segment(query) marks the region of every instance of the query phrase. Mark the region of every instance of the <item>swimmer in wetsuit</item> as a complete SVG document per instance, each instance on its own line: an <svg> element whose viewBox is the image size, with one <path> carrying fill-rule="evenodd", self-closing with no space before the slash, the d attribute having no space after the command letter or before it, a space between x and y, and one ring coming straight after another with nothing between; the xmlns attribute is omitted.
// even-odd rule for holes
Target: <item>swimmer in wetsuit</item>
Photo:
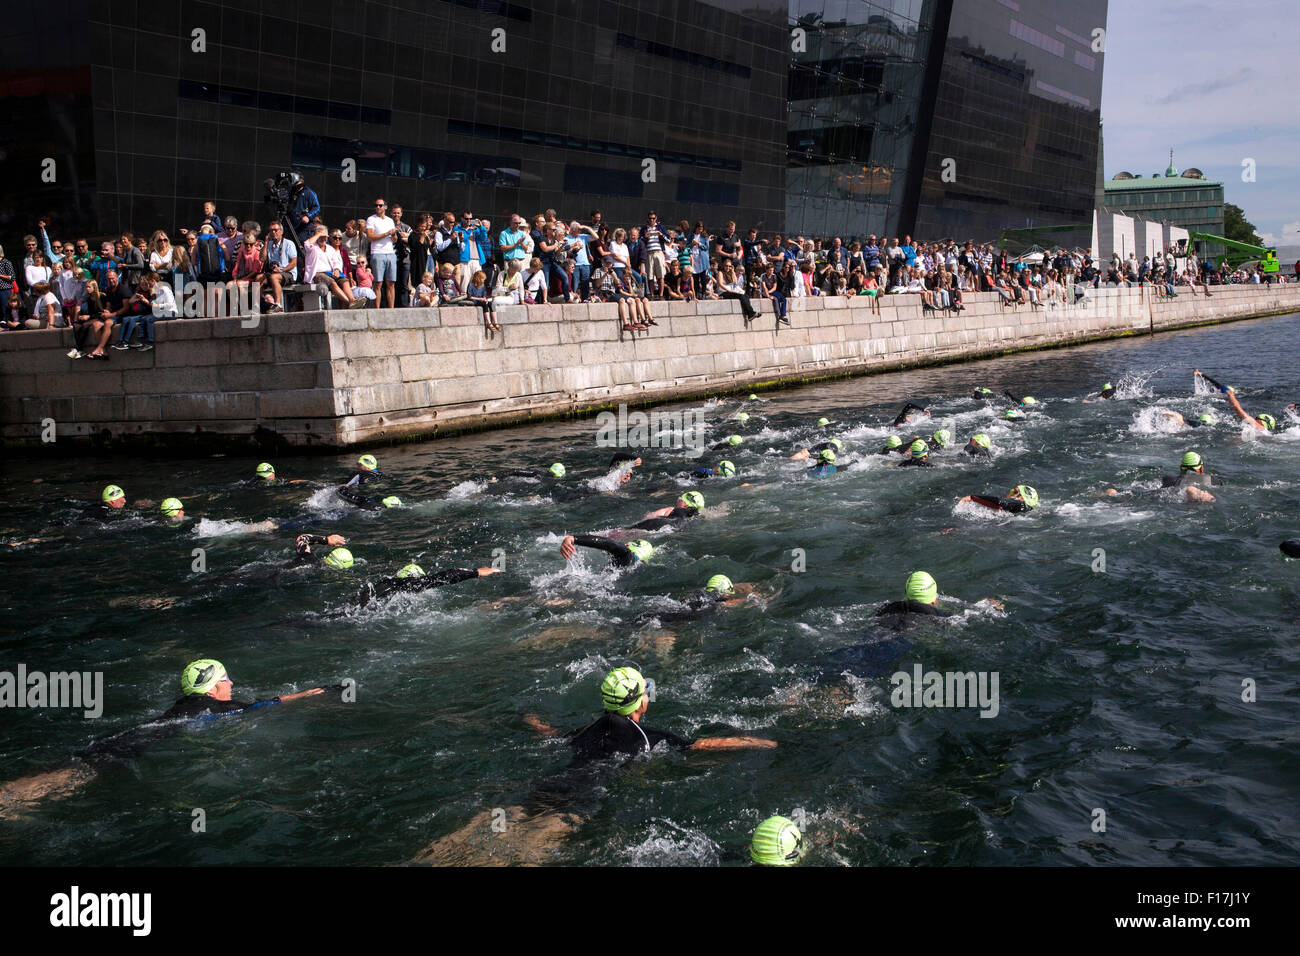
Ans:
<svg viewBox="0 0 1300 956"><path fill-rule="evenodd" d="M816 463L809 467L807 472L810 477L827 477L837 473L836 454L832 448L825 448L817 453Z"/></svg>
<svg viewBox="0 0 1300 956"><path fill-rule="evenodd" d="M886 455L893 453L905 454L908 450L904 445L901 438L895 435L891 435L887 439L885 443L877 454Z"/></svg>
<svg viewBox="0 0 1300 956"><path fill-rule="evenodd" d="M899 467L908 466L933 467L933 463L929 460L930 446L925 440L918 439L911 444L909 451L909 457L898 463Z"/></svg>
<svg viewBox="0 0 1300 956"><path fill-rule="evenodd" d="M932 414L928 409L908 401L893 422L893 427L898 427L923 417L928 417Z"/></svg>
<svg viewBox="0 0 1300 956"><path fill-rule="evenodd" d="M968 455L974 457L987 458L991 458L991 443L989 437L983 433L977 433L972 436L963 450Z"/></svg>
<svg viewBox="0 0 1300 956"><path fill-rule="evenodd" d="M737 447L744 444L744 438L737 434L733 434L712 446L710 450L719 450Z"/></svg>
<svg viewBox="0 0 1300 956"><path fill-rule="evenodd" d="M1224 386L1208 376L1196 369L1194 374L1201 377L1221 391L1228 399L1229 403L1238 417L1258 430L1268 434L1277 430L1277 423L1274 417L1266 413L1258 416L1252 416L1243 409L1232 387Z"/></svg>
<svg viewBox="0 0 1300 956"><path fill-rule="evenodd" d="M629 758L667 749L687 751L713 751L776 748L776 741L746 736L711 737L690 739L642 724L649 702L648 683L637 669L623 666L606 674L599 688L605 713L587 726L564 735L531 713L524 718L525 725L541 735L565 740L572 749L572 760L567 769L533 791L525 805L503 808L508 827L503 834L498 826L501 810L481 812L467 825L429 845L413 862L438 865L484 863L554 863L565 839L581 826L587 809L573 806L578 797L586 797L605 780L612 758Z"/></svg>
<svg viewBox="0 0 1300 956"><path fill-rule="evenodd" d="M475 569L454 568L428 574L418 565L412 563L401 568L396 575L369 582L359 592L358 605L363 607L372 601L380 599L397 592L413 593L431 588L455 584L474 578L500 573L500 569L492 567L482 567Z"/></svg>
<svg viewBox="0 0 1300 956"><path fill-rule="evenodd" d="M832 438L807 448L801 448L791 455L790 460L795 461L806 460L828 450L838 455L844 451L844 443L836 438Z"/></svg>
<svg viewBox="0 0 1300 956"><path fill-rule="evenodd" d="M364 454L358 458L356 467L348 484L358 486L373 482L385 480L378 469L377 459L372 454Z"/></svg>
<svg viewBox="0 0 1300 956"><path fill-rule="evenodd" d="M935 431L928 441L929 447L933 450L940 450L947 447L951 444L952 438L951 432L947 429L942 428Z"/></svg>
<svg viewBox="0 0 1300 956"><path fill-rule="evenodd" d="M703 513L705 504L703 495L698 490L682 493L674 507L660 509L649 513L640 521L630 526L632 529L653 531L675 526L687 520L697 517Z"/></svg>
<svg viewBox="0 0 1300 956"><path fill-rule="evenodd" d="M1028 419L1023 412L1017 408L1008 409L1000 416L1000 420L1008 424L1019 424L1024 422Z"/></svg>
<svg viewBox="0 0 1300 956"><path fill-rule="evenodd" d="M736 473L736 468L733 462L727 460L723 460L718 462L714 468L701 468L697 469L691 473L690 477L696 480L703 480L713 477L733 477Z"/></svg>
<svg viewBox="0 0 1300 956"><path fill-rule="evenodd" d="M1205 472L1203 458L1196 451L1189 451L1182 457L1179 476L1162 476L1162 488L1176 487L1183 490L1188 501L1213 502L1216 498L1204 488L1216 487L1222 484L1217 475Z"/></svg>
<svg viewBox="0 0 1300 956"><path fill-rule="evenodd" d="M681 601L682 607L663 611L646 612L637 619L638 625L652 619L661 622L675 622L695 620L710 614L719 609L740 604L754 591L754 585L746 583L734 583L724 574L715 574L710 577L703 588L691 592Z"/></svg>
<svg viewBox="0 0 1300 956"><path fill-rule="evenodd" d="M983 387L977 387L973 390L972 397L978 400L995 400L997 396L993 390Z"/></svg>
<svg viewBox="0 0 1300 956"><path fill-rule="evenodd" d="M101 491L101 502L88 506L78 514L78 520L85 521L93 520L106 521L119 517L125 513L126 497L123 489L116 485L108 485Z"/></svg>
<svg viewBox="0 0 1300 956"><path fill-rule="evenodd" d="M1000 510L1015 514L1025 513L1038 507L1039 501L1037 491L1029 485L1017 485L1004 497L984 495L969 495L959 499L959 503L970 502L994 510Z"/></svg>
<svg viewBox="0 0 1300 956"><path fill-rule="evenodd" d="M1285 555L1291 558L1300 558L1300 539L1294 539L1281 542L1280 549Z"/></svg>
<svg viewBox="0 0 1300 956"><path fill-rule="evenodd" d="M294 479L278 482L274 466L268 462L262 462L255 467L255 476L239 483L246 487L265 487L280 483L307 483L305 479Z"/></svg>
<svg viewBox="0 0 1300 956"><path fill-rule="evenodd" d="M203 659L189 663L182 673L181 686L183 696L163 714L144 723L98 739L75 753L73 765L34 775L0 786L0 818L6 818L42 800L65 798L95 777L94 761L136 757L150 741L175 731L185 720L214 719L321 694L341 687L317 687L304 691L257 701L235 701L231 696L233 685L223 665L217 660Z"/></svg>
<svg viewBox="0 0 1300 956"><path fill-rule="evenodd" d="M566 560L571 560L576 554L577 545L602 551L610 555L611 559L609 567L625 568L634 566L651 558L655 549L651 543L643 539L630 542L626 544L609 537L583 534L567 536L562 540L560 550Z"/></svg>
<svg viewBox="0 0 1300 956"><path fill-rule="evenodd" d="M1039 404L1037 399L1032 396L1026 396L1019 398L1008 390L1004 389L1003 394L1018 405L1025 407L1030 407Z"/></svg>

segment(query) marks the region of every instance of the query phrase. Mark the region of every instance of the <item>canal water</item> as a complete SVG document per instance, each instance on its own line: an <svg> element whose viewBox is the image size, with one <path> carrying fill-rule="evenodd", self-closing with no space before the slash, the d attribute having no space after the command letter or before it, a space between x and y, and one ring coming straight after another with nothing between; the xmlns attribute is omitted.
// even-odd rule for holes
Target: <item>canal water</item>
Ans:
<svg viewBox="0 0 1300 956"><path fill-rule="evenodd" d="M777 812L802 822L810 863L826 865L1298 864L1299 564L1280 555L1279 540L1300 537L1300 424L1283 409L1300 396L1300 315L1076 347L664 408L702 416L711 443L736 432L735 477L692 481L688 472L724 456L651 448L625 485L604 476L612 448L599 446L593 418L375 450L399 509L359 511L336 496L357 455L277 458L277 484L248 486L258 458L31 457L4 463L0 561L5 586L2 670L102 672L103 715L53 708L0 711L0 779L9 783L59 769L92 740L151 719L177 700L181 667L196 657L220 658L244 700L354 680L355 701L331 694L163 732L48 798L0 808L2 864L380 864L410 861L714 865L737 863L757 822ZM689 737L743 734L777 741L775 750L663 753L595 773L571 773L567 745L530 729L527 717L568 732L598 716L602 674L630 663L655 682L646 724ZM649 537L658 549L648 565L613 573L597 550L562 559L564 534L619 530L694 487L706 496L705 516ZM997 707L896 707L893 674L926 671L997 676ZM414 560L427 571L497 565L501 573L357 607L358 589ZM897 630L874 615L918 568L932 573L953 616ZM77 517L112 482L133 501L181 497L188 517L178 528L158 519L156 503L105 524ZM286 569L298 528L346 536L354 568ZM874 453L889 435L927 434L947 427L959 446L934 453L935 468L902 468ZM1160 484L1193 449L1223 481L1212 504L1192 504ZM716 572L756 586L749 599L698 618L683 616L684 599ZM1241 425L1220 393L1195 385L1194 366L1236 388L1247 410L1275 414L1282 430L1266 438ZM816 478L790 453L832 435L858 465ZM966 494L1002 494L1022 482L1038 489L1040 508L1017 516L957 503ZM1009 402L973 400L976 385L1038 398L1023 425L998 421ZM992 460L973 460L957 450L976 431L992 438ZM894 429L893 418L907 400L932 409L927 421ZM487 479L563 462L567 477ZM1182 428L1162 412L1216 416L1209 427ZM1114 401L1084 402L1107 380L1120 388Z"/></svg>

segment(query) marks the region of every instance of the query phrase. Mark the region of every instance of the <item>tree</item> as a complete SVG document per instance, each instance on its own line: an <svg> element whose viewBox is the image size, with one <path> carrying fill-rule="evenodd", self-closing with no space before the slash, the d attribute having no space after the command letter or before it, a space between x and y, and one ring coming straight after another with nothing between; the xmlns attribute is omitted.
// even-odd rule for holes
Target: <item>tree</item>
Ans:
<svg viewBox="0 0 1300 956"><path fill-rule="evenodd" d="M1225 238L1252 245L1263 246L1263 241L1258 235L1253 224L1246 220L1242 209L1234 204L1224 203L1224 234Z"/></svg>

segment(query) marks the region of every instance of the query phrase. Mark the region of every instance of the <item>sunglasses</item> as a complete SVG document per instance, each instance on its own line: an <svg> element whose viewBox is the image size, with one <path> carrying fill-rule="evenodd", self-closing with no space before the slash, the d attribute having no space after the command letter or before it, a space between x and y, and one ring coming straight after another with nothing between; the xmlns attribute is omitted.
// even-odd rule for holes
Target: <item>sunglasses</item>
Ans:
<svg viewBox="0 0 1300 956"><path fill-rule="evenodd" d="M375 206L377 208L386 208L386 204L382 203L376 203Z"/></svg>

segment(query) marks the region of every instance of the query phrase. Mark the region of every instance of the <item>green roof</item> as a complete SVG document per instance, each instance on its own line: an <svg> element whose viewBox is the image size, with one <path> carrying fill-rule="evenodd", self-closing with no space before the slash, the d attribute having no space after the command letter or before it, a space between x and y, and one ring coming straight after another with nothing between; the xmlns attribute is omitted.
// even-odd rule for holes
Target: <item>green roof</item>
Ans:
<svg viewBox="0 0 1300 956"><path fill-rule="evenodd" d="M1117 191L1127 191L1145 189L1164 189L1214 187L1223 186L1223 182L1204 179L1186 178L1180 177L1149 177L1119 180L1112 179L1104 181L1104 188L1106 192Z"/></svg>

